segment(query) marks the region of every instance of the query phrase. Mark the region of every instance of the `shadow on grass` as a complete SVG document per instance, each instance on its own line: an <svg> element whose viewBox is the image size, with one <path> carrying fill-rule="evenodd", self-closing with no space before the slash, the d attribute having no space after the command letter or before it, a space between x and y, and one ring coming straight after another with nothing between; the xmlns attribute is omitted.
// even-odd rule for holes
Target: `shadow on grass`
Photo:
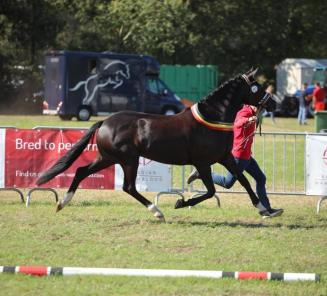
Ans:
<svg viewBox="0 0 327 296"><path fill-rule="evenodd" d="M323 221L326 223L322 224L300 225L302 224L286 224L280 223L268 224L261 222L255 223L239 221L232 222L224 221L207 222L203 221L170 221L166 224L172 224L172 225L176 224L182 226L200 226L212 228L223 227L229 227L233 228L237 227L250 228L285 228L291 230L301 229L303 230L318 229L322 229L326 228L327 230L327 221Z"/></svg>
<svg viewBox="0 0 327 296"><path fill-rule="evenodd" d="M110 201L106 200L103 200L99 201L83 201L76 203L73 205L70 206L84 207L88 207L95 206L93 207L107 206L111 206L114 204Z"/></svg>

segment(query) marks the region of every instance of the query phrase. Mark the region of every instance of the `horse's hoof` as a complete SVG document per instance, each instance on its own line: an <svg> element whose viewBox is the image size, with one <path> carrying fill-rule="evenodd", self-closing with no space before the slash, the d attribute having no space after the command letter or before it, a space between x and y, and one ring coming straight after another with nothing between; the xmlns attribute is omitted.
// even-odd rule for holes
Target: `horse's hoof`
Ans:
<svg viewBox="0 0 327 296"><path fill-rule="evenodd" d="M165 224L166 220L165 222L165 218L162 214L161 216L155 216L160 222L164 222Z"/></svg>
<svg viewBox="0 0 327 296"><path fill-rule="evenodd" d="M177 209L182 208L187 206L187 204L184 199L178 199L175 205L175 209Z"/></svg>
<svg viewBox="0 0 327 296"><path fill-rule="evenodd" d="M57 203L56 212L58 212L63 209L63 207L60 201Z"/></svg>

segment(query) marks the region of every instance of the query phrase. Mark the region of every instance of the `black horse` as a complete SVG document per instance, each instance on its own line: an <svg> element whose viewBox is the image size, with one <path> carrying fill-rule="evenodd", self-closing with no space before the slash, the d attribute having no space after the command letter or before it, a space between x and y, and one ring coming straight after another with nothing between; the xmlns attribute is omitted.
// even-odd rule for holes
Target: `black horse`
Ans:
<svg viewBox="0 0 327 296"><path fill-rule="evenodd" d="M164 215L157 207L138 192L135 185L140 156L163 163L179 165L192 165L196 167L208 192L201 196L187 200L178 200L175 208L193 206L215 195L215 189L211 174L211 165L217 162L221 164L237 176L239 181L249 194L254 207L262 207L245 176L239 172L231 153L233 137L232 126L237 113L243 104L248 104L265 108L270 111L275 108L275 103L269 94L256 81L254 77L256 71L251 70L243 75L239 75L223 84L195 105L174 116L155 115L126 111L116 113L104 120L94 124L72 149L38 179L37 185L45 183L68 168L79 156L95 133L98 150L97 158L93 162L86 166L78 168L71 185L63 200L58 202L57 211L61 210L72 198L80 182L89 175L115 164L120 164L124 172L123 190L131 195L145 206L160 220L164 220Z"/></svg>

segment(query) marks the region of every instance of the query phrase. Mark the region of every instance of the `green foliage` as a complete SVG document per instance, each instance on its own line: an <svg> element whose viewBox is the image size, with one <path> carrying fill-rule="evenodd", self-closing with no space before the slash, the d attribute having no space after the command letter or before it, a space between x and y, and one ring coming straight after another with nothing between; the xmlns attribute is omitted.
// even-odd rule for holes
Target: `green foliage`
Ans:
<svg viewBox="0 0 327 296"><path fill-rule="evenodd" d="M0 97L0 103L4 101L9 101L18 98L24 99L25 96L31 96L32 93L39 90L42 86L42 80L41 73L38 66L43 63L43 53L45 49L52 46L56 46L55 41L56 36L61 29L60 20L60 15L51 1L35 0L31 1L25 0L18 0L6 1L1 1L0 8L0 85L2 90Z"/></svg>
<svg viewBox="0 0 327 296"><path fill-rule="evenodd" d="M74 1L64 0L3 0L0 4L0 87L6 94L2 91L0 99L4 98L14 87L12 81L15 74L13 68L18 65L31 67L37 70L37 65L42 64L44 51L51 49L106 51L147 54L157 57L161 63L172 64L213 64L218 66L223 80L252 66L260 66L263 73L270 80L275 77L274 66L286 57L326 58L327 44L322 42L327 34L324 11L327 11L327 2L323 0L312 1L306 0L291 1L255 0L248 1L226 0L161 0L99 0L95 1L85 0Z"/></svg>
<svg viewBox="0 0 327 296"><path fill-rule="evenodd" d="M283 59L289 57L304 57L313 58L324 57L326 50L320 50L326 46L321 43L320 34L326 35L327 29L324 25L324 18L323 13L319 14L319 11L325 11L327 7L325 1L275 1L271 0L257 1L217 0L215 1L193 1L192 9L196 14L193 31L198 32L194 35L199 37L198 44L202 49L202 55L194 58L200 57L200 63L205 59L207 63L217 64L227 77L234 73L240 72L252 65L259 65L268 78L275 78L274 65L278 63Z"/></svg>
<svg viewBox="0 0 327 296"><path fill-rule="evenodd" d="M119 1L98 1L97 2L83 1L75 2L74 5L65 5L66 1L63 1L66 10L67 28L58 37L64 48L70 48L82 50L93 50L102 51L107 50L117 52L142 53L156 56L162 62L166 61L171 62L176 58L176 52L182 48L188 46L188 30L187 26L192 19L192 14L188 9L188 3L180 0L158 1L131 0Z"/></svg>

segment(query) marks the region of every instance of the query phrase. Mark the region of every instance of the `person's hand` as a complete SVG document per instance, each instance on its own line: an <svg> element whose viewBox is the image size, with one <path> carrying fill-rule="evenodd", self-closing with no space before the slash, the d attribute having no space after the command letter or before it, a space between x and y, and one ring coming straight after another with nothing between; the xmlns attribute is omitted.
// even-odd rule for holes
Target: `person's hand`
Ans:
<svg viewBox="0 0 327 296"><path fill-rule="evenodd" d="M306 96L305 97L306 102L307 101L311 101L313 97L312 95L308 95Z"/></svg>
<svg viewBox="0 0 327 296"><path fill-rule="evenodd" d="M248 118L248 122L252 122L250 123L255 122L256 122L258 118L256 117L258 116L252 116Z"/></svg>

